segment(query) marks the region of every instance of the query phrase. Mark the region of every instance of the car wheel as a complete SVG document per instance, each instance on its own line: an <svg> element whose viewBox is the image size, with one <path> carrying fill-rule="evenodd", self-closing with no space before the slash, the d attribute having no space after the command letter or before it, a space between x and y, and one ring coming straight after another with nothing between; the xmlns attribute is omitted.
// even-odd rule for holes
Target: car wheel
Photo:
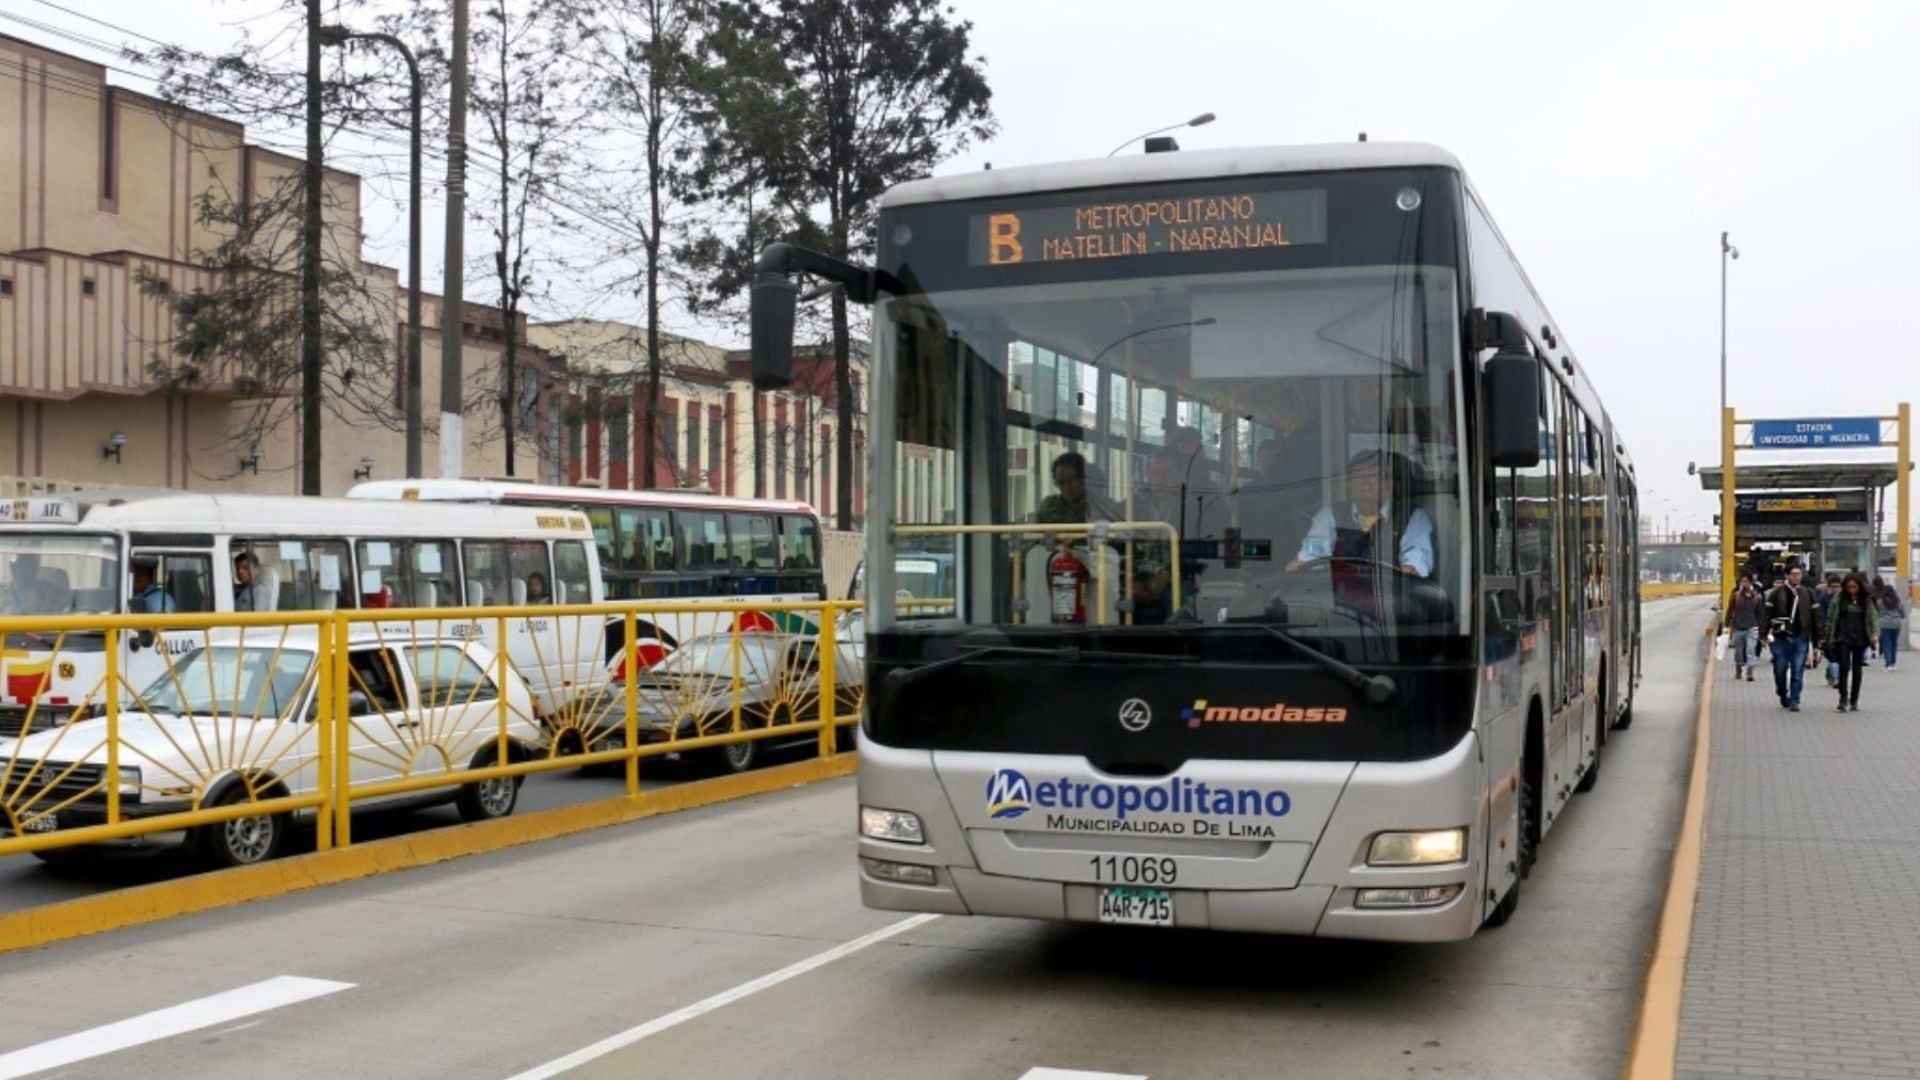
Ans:
<svg viewBox="0 0 1920 1080"><path fill-rule="evenodd" d="M522 778L517 776L490 778L463 785L456 797L456 808L463 821L474 822L500 819L510 816L515 810ZM474 763L475 768L490 768L494 760L490 754Z"/></svg>
<svg viewBox="0 0 1920 1080"><path fill-rule="evenodd" d="M265 814L228 820L201 827L197 838L202 861L215 868L227 868L254 865L268 861L278 855L285 842L288 825L285 814ZM219 807L236 805L250 801L247 786L235 783L212 804Z"/></svg>

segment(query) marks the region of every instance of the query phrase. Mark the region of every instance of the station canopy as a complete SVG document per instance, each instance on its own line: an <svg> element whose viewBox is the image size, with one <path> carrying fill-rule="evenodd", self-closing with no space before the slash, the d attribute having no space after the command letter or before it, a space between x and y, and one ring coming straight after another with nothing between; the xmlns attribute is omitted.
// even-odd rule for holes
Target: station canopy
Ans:
<svg viewBox="0 0 1920 1080"><path fill-rule="evenodd" d="M1736 490L1745 491L1882 488L1896 482L1898 467L1892 462L1809 462L1793 463L1738 465L1735 478ZM1698 475L1705 491L1721 491L1723 469L1717 466L1699 468Z"/></svg>

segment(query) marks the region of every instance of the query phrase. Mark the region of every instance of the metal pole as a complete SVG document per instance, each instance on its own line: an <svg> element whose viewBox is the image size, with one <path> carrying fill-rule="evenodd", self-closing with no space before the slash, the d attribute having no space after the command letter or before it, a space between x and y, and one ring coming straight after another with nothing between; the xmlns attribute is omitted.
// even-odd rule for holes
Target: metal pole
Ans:
<svg viewBox="0 0 1920 1080"><path fill-rule="evenodd" d="M322 144L320 0L307 0L306 145L306 160L303 167L304 193L300 270L301 340L301 494L315 496L322 494L322 350L321 273L322 213Z"/></svg>
<svg viewBox="0 0 1920 1080"><path fill-rule="evenodd" d="M440 476L457 479L463 471L462 390L462 344L464 321L463 277L464 271L464 189L466 154L465 136L468 83L468 0L453 0L452 56L450 82L446 224L443 305L441 315L441 411L439 440Z"/></svg>
<svg viewBox="0 0 1920 1080"><path fill-rule="evenodd" d="M406 375L405 466L408 479L423 476L422 445L421 295L422 287L422 108L423 86L417 62L411 50L396 38L387 37L406 59L411 79L411 122L409 200L409 260L408 333Z"/></svg>
<svg viewBox="0 0 1920 1080"><path fill-rule="evenodd" d="M1727 407L1728 396L1727 387L1727 274L1728 254L1730 250L1727 231L1721 233L1720 330L1720 407L1723 412Z"/></svg>

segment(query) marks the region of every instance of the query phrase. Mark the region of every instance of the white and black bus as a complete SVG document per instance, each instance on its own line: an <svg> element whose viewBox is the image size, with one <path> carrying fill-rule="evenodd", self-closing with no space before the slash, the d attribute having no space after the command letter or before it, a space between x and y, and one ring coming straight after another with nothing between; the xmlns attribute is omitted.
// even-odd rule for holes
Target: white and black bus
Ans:
<svg viewBox="0 0 1920 1080"><path fill-rule="evenodd" d="M768 389L787 377L799 274L837 281L874 307L873 478L859 853L862 895L870 907L1401 940L1457 940L1511 914L1540 844L1575 793L1596 779L1608 729L1629 714L1638 638L1633 586L1634 482L1629 460L1592 383L1451 154L1428 145L1358 144L1147 155L958 175L902 184L882 199L876 267L856 267L782 244L763 252L754 292L755 380ZM899 552L948 554L952 605L899 601ZM900 498L904 465L939 501Z"/></svg>

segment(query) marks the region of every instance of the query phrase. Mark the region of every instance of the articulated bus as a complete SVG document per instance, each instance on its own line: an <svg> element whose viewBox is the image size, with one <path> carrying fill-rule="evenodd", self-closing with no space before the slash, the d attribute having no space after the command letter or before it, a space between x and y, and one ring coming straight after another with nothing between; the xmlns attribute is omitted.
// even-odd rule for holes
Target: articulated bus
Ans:
<svg viewBox="0 0 1920 1080"><path fill-rule="evenodd" d="M488 605L599 602L602 598L596 548L587 519L579 513L490 506L409 507L356 500L189 493L100 491L60 497L40 496L0 504L0 615L19 616L148 612L315 611L380 608L457 608ZM472 636L509 656L549 717L603 691L609 675L602 620L573 616L509 619L504 643L490 618L467 623L453 613L432 632ZM104 633L12 633L0 645L0 737L59 723L100 686L105 673ZM121 636L124 687L145 687L166 673L169 660L205 642L203 631ZM412 623L380 624L382 632L407 634Z"/></svg>
<svg viewBox="0 0 1920 1080"><path fill-rule="evenodd" d="M425 479L362 482L348 491L350 499L472 503L562 509L583 515L591 526L604 593L611 600L650 599L687 603L760 599L772 602L825 600L820 523L807 503L716 496L676 491L636 491L529 484L510 480ZM720 620L687 616L643 620L638 644L642 665L654 663L684 639L728 630ZM804 634L817 630L807 616L778 611L750 618L750 628Z"/></svg>
<svg viewBox="0 0 1920 1080"><path fill-rule="evenodd" d="M1640 638L1631 547L1636 533L1633 465L1594 387L1452 155L1428 145L1362 144L1147 155L933 178L890 190L878 215L878 266L858 267L784 244L763 251L754 290L754 379L764 389L788 378L799 273L838 281L874 308L873 505L897 509L870 524L858 872L864 902L877 908L1399 940L1459 940L1511 916L1543 838L1597 776L1608 731L1629 719ZM949 602L900 601L898 553L940 551L951 561Z"/></svg>

